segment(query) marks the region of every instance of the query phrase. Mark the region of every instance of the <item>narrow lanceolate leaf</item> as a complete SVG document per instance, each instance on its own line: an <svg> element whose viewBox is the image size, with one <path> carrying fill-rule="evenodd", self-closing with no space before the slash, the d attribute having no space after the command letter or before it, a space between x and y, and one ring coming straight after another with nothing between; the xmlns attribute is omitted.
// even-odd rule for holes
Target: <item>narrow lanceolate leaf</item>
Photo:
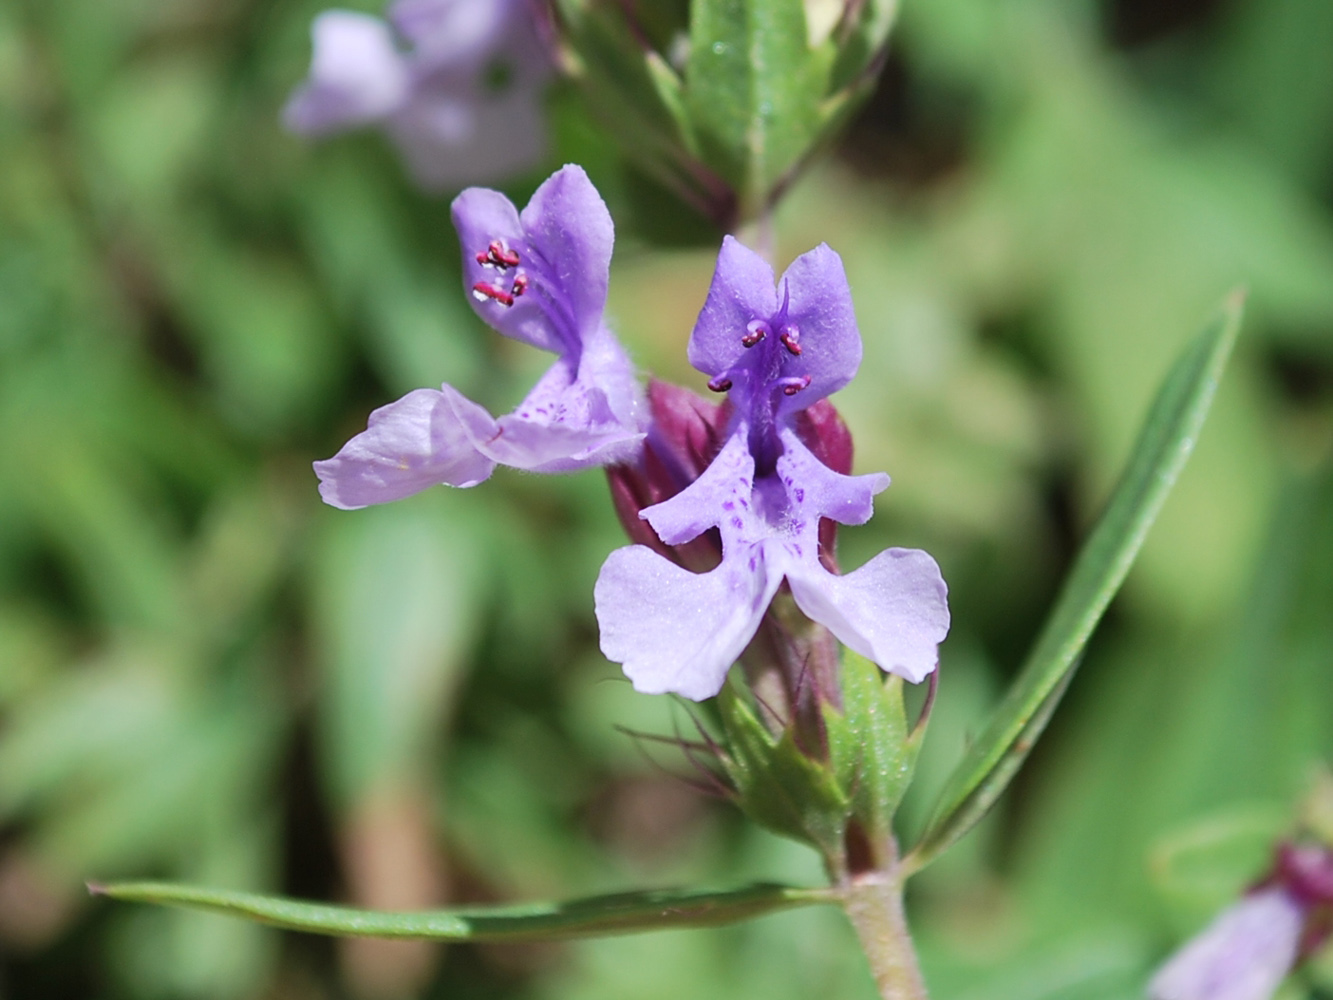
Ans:
<svg viewBox="0 0 1333 1000"><path fill-rule="evenodd" d="M1025 759L1068 685L1087 641L1127 573L1151 525L1194 446L1238 332L1243 298L1238 293L1229 298L1220 317L1186 349L1161 387L1121 479L1106 510L1086 542L1022 670L983 733L948 780L932 820L904 862L909 872L919 870L959 839L987 813Z"/></svg>
<svg viewBox="0 0 1333 1000"><path fill-rule="evenodd" d="M396 913L362 910L275 897L158 882L128 882L105 885L89 884L90 892L117 899L216 912L291 930L328 935L491 943L545 941L659 930L722 925L797 907L838 901L830 890L758 884L734 890L717 892L681 890L637 892L588 898L569 902Z"/></svg>

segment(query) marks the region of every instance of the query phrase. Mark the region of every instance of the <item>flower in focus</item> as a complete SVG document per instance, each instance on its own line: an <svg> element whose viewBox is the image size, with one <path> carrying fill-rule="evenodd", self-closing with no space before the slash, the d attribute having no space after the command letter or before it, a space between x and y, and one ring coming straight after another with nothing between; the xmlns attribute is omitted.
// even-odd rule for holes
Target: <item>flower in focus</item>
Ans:
<svg viewBox="0 0 1333 1000"><path fill-rule="evenodd" d="M799 414L849 382L859 365L862 351L846 277L839 256L824 244L796 259L776 286L770 265L730 236L724 240L712 284L689 345L690 363L710 377L710 389L728 393L733 410L724 442L704 472L681 492L640 512L665 546L679 546L717 527L722 550L721 563L706 573L693 573L646 546L636 544L610 554L594 589L603 653L622 666L638 690L651 693L673 692L698 701L719 693L729 668L753 637L773 597L785 580L800 611L829 629L844 644L914 683L932 672L949 622L945 585L934 560L921 550L889 549L847 576L830 572L820 560L820 520L860 525L871 517L873 496L890 484L885 474L852 477L833 470L814 456L795 428Z"/></svg>
<svg viewBox="0 0 1333 1000"><path fill-rule="evenodd" d="M607 208L581 168L569 164L543 183L521 214L503 194L487 189L469 188L454 200L452 214L464 251L464 284L474 310L498 332L556 354L557 360L513 412L498 419L446 384L440 390L418 389L370 414L368 429L350 440L333 458L315 463L323 499L335 507L351 509L402 498L436 484L469 487L489 477L497 464L538 472L563 472L630 459L642 445L644 415L642 393L630 361L603 319L614 230Z"/></svg>
<svg viewBox="0 0 1333 1000"><path fill-rule="evenodd" d="M302 135L321 136L373 124L382 126L399 148L415 181L425 188L438 189L513 174L536 163L546 148L540 89L550 71L550 61L538 37L529 0L397 0L388 9L388 22L366 14L340 10L324 11L312 24L313 54L309 78L290 98L283 115L287 128Z"/></svg>
<svg viewBox="0 0 1333 1000"><path fill-rule="evenodd" d="M1221 913L1210 925L1186 944L1154 976L1148 987L1149 1000L1269 1000L1298 962L1317 947L1326 932L1329 911L1333 906L1333 852L1321 847L1285 845L1279 849L1276 869L1264 884Z"/></svg>

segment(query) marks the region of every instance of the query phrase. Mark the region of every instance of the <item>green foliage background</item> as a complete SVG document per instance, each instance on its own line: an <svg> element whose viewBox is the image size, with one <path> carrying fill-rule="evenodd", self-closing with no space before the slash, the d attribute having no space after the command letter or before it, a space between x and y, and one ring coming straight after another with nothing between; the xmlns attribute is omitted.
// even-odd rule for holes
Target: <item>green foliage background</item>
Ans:
<svg viewBox="0 0 1333 1000"><path fill-rule="evenodd" d="M305 72L313 4L288 0L4 0L0 5L0 996L29 998L490 997L873 997L869 973L835 910L788 913L745 926L556 947L366 953L215 918L94 903L83 897L83 878L151 876L387 906L560 897L641 885L820 879L813 854L754 830L668 773L615 727L670 733L691 723L668 699L636 696L597 651L590 590L602 558L622 541L599 476L527 477L504 470L486 484L349 515L320 505L309 461L332 454L373 408L412 388L447 381L495 409L518 399L545 361L483 330L463 300L447 198L414 193L382 139L367 134L309 147L279 130L280 103ZM919 825L941 780L1023 653L1170 360L1235 284L1252 289L1245 338L1201 443L1045 741L999 813L914 886L911 910L935 994L968 1000L1129 1000L1159 957L1254 874L1315 764L1333 752L1333 53L1333 7L1324 0L1231 0L1208 3L916 0L906 4L885 81L835 153L795 187L777 217L781 258L825 240L845 257L866 344L862 376L837 399L857 438L859 468L896 477L871 526L842 534L848 566L889 544L928 547L949 579L956 626L943 651L941 698L903 821ZM661 249L672 212L627 173L571 92L554 93L552 165L584 162L609 200L619 229L611 312L641 367L703 390L683 352L716 249ZM1193 873L1168 864L1173 843L1212 832L1233 851ZM506 188L519 201L546 175L544 168Z"/></svg>

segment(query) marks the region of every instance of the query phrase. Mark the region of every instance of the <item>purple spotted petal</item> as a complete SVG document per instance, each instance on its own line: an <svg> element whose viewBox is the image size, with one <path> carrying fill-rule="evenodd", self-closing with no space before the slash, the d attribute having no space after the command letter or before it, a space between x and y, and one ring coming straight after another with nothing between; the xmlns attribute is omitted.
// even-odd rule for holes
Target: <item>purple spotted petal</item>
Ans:
<svg viewBox="0 0 1333 1000"><path fill-rule="evenodd" d="M441 391L418 389L370 414L367 430L353 437L333 458L314 463L324 501L345 510L400 499L441 483L468 488L491 476L495 463L477 450L476 441L496 431L495 422L485 410L446 385Z"/></svg>
<svg viewBox="0 0 1333 1000"><path fill-rule="evenodd" d="M1171 958L1153 978L1148 988L1149 1000L1270 1000L1295 963L1307 915L1305 908L1282 888L1274 887L1251 894L1229 908Z"/></svg>
<svg viewBox="0 0 1333 1000"><path fill-rule="evenodd" d="M672 692L698 701L716 695L732 665L753 636L782 579L782 570L769 567L764 542L768 529L753 507L753 463L742 432L733 435L703 474L683 492L641 513L664 542L678 546L721 522L724 551L722 563L708 573L694 574L643 546L632 546L610 554L599 577L595 592L602 651L609 659L621 663L637 690L649 693Z"/></svg>
<svg viewBox="0 0 1333 1000"><path fill-rule="evenodd" d="M709 467L684 491L641 512L665 545L681 545L717 525L722 532L722 564L708 574L692 575L641 546L614 554L598 585L598 615L607 656L623 663L639 690L668 690L694 698L716 695L729 667L753 635L763 612L752 613L752 600L768 601L784 577L806 616L827 626L843 643L890 671L917 683L937 665L937 648L950 627L946 588L934 560L924 552L891 548L846 577L830 573L819 560L819 524L822 517L854 525L870 518L874 495L888 486L887 475L845 476L820 464L789 427L780 432L783 449L772 474L756 478L747 425L740 422ZM683 662L654 650L659 637L674 629L691 634L690 656ZM645 573L649 583L634 582L632 572ZM638 617L624 610L638 602Z"/></svg>
<svg viewBox="0 0 1333 1000"><path fill-rule="evenodd" d="M693 574L643 546L631 546L611 553L599 574L594 593L602 650L608 659L622 664L635 689L647 693L674 693L699 701L719 693L727 673L754 634L781 581L781 575L768 573L761 562L751 569L748 554L727 560L710 573Z"/></svg>
<svg viewBox="0 0 1333 1000"><path fill-rule="evenodd" d="M813 560L787 566L787 575L796 603L807 616L829 628L843 644L878 664L884 670L917 684L937 668L938 646L947 634L950 622L946 587L934 559L922 551L891 547L857 570L847 575L833 575Z"/></svg>
<svg viewBox="0 0 1333 1000"><path fill-rule="evenodd" d="M547 372L513 413L498 419L500 434L480 448L484 453L502 464L538 472L563 472L632 458L643 440L641 391L627 357L608 332L597 340L596 349L584 352L576 369L572 358L561 358Z"/></svg>
<svg viewBox="0 0 1333 1000"><path fill-rule="evenodd" d="M768 318L776 312L780 304L771 267L761 256L729 235L724 238L708 293L688 345L688 356L692 367L711 376L717 376L736 366L747 353L740 339L750 322L757 317Z"/></svg>
<svg viewBox="0 0 1333 1000"><path fill-rule="evenodd" d="M873 514L873 497L887 488L891 482L887 474L875 473L859 476L848 476L831 470L811 453L793 430L784 428L779 434L784 449L776 464L776 473L786 487L793 508L803 517L823 517L848 525L864 524Z"/></svg>
<svg viewBox="0 0 1333 1000"><path fill-rule="evenodd" d="M373 16L334 9L318 15L312 24L313 56L309 79L293 94L284 111L284 122L291 131L307 135L321 135L381 120L401 107L409 95L410 73L403 55L397 51L388 25Z"/></svg>
<svg viewBox="0 0 1333 1000"><path fill-rule="evenodd" d="M753 491L754 460L746 446L744 433L738 433L731 436L708 468L687 488L670 499L644 510L641 515L648 522L667 545L678 545L691 540L710 528L728 522L727 535L744 530L744 522L750 515Z"/></svg>

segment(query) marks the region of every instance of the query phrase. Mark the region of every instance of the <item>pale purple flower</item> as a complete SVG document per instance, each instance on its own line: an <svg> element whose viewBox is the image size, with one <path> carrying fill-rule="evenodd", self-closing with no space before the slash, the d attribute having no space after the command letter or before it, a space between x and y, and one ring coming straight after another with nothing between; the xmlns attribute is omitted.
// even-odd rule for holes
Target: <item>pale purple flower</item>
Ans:
<svg viewBox="0 0 1333 1000"><path fill-rule="evenodd" d="M616 550L605 562L594 591L603 653L622 666L637 690L652 693L672 692L698 701L718 693L731 666L754 635L769 604L785 580L802 612L831 630L847 646L911 681L920 681L933 670L949 621L945 586L933 558L919 550L889 549L848 575L831 574L819 560L819 525L822 517L846 524L862 524L871 516L874 495L889 486L887 475L846 476L824 466L794 432L795 414L849 382L860 363L861 345L846 277L839 256L824 244L795 260L777 285L769 264L729 236L723 242L712 284L689 345L690 362L710 377L710 389L729 392L734 412L726 441L709 467L685 491L641 512L665 545L680 545L717 526L724 555L716 569L696 575L641 544Z"/></svg>
<svg viewBox="0 0 1333 1000"><path fill-rule="evenodd" d="M603 319L614 233L609 211L580 166L567 165L542 184L521 214L502 193L480 188L467 189L453 202L453 218L464 252L464 286L475 311L498 332L556 354L558 359L512 413L497 418L446 384L439 390L419 389L371 413L367 430L350 440L332 459L314 463L324 500L345 510L402 498L436 484L469 487L489 477L497 463L536 472L561 472L626 460L634 455L642 443L645 406L632 364Z"/></svg>
<svg viewBox="0 0 1333 1000"><path fill-rule="evenodd" d="M546 146L540 91L552 68L537 32L530 0L397 0L388 8L388 22L370 15L335 9L318 15L312 25L313 55L309 77L290 99L283 113L286 126L301 135L320 136L368 125L381 125L399 148L415 181L434 190L511 174L536 164Z"/></svg>
<svg viewBox="0 0 1333 1000"><path fill-rule="evenodd" d="M1280 885L1272 885L1247 896L1224 911L1217 919L1176 953L1155 975L1148 987L1149 1000L1269 1000L1297 961L1309 908Z"/></svg>

